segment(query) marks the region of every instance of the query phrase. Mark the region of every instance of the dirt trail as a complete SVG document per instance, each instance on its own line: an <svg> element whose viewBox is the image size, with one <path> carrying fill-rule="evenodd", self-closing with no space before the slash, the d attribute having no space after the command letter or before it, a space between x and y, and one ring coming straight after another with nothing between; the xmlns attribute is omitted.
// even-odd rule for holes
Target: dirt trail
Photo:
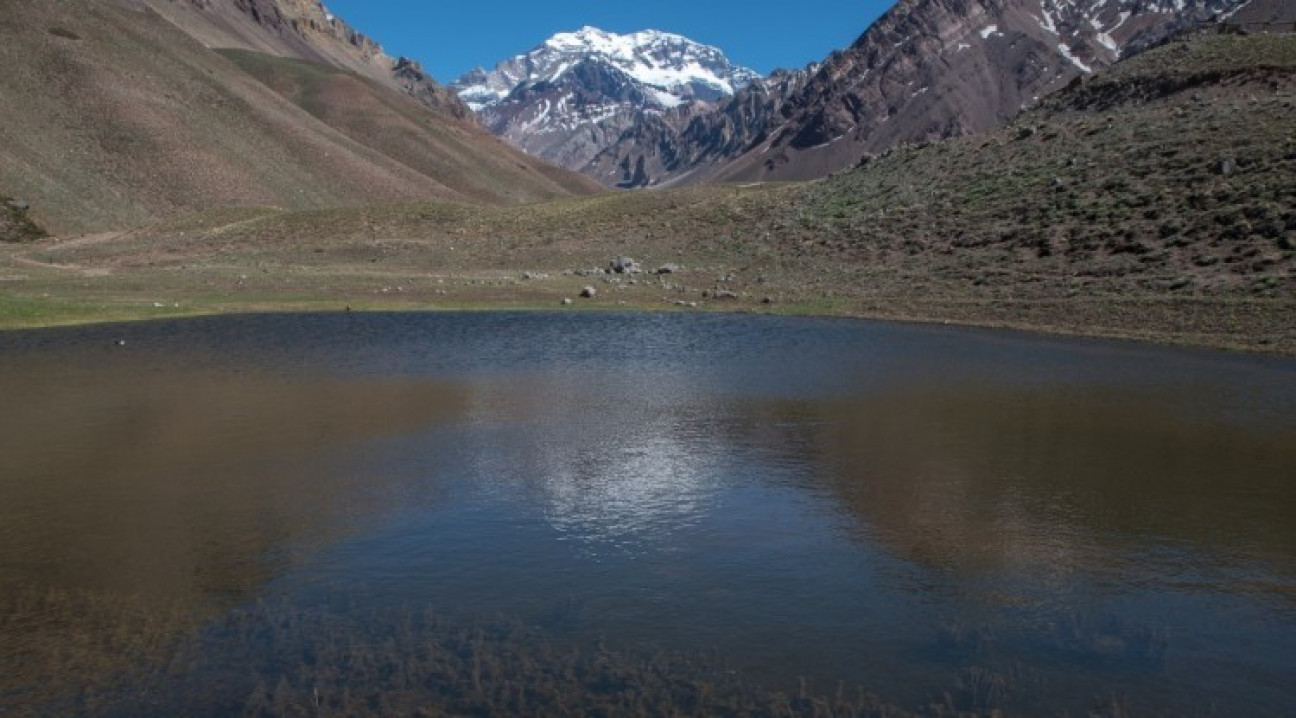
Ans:
<svg viewBox="0 0 1296 718"><path fill-rule="evenodd" d="M34 258L30 255L35 253L97 245L119 240L133 233L132 231L114 231L84 235L69 239L55 238L44 240L37 246L26 245L13 248L8 257L15 265L75 272L79 272L86 276L105 276L112 273L105 268L89 268L76 264L53 262Z"/></svg>

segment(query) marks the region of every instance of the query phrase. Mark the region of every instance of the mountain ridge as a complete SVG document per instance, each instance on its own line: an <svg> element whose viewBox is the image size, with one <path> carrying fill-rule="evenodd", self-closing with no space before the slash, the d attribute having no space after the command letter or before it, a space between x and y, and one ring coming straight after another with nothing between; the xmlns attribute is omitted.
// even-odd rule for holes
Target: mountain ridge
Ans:
<svg viewBox="0 0 1296 718"><path fill-rule="evenodd" d="M578 31L557 33L527 52L502 61L489 71L478 67L449 85L473 108L488 129L529 153L579 171L598 152L626 131L664 114L691 114L691 106L708 107L760 78L757 72L732 64L720 49L693 41L681 35L654 30L619 35L586 25Z"/></svg>
<svg viewBox="0 0 1296 718"><path fill-rule="evenodd" d="M481 114L488 128L518 146L582 172L605 185L626 188L718 181L806 180L852 166L863 157L902 143L979 133L1000 126L1044 95L1116 61L1124 53L1137 51L1178 30L1212 21L1249 3L1245 0L902 0L862 32L854 43L803 69L784 72L738 88L732 96L671 113L621 113L612 122L592 123L580 154L538 152L530 124L513 118L532 118L536 95L516 96L508 117L501 119L487 107Z"/></svg>

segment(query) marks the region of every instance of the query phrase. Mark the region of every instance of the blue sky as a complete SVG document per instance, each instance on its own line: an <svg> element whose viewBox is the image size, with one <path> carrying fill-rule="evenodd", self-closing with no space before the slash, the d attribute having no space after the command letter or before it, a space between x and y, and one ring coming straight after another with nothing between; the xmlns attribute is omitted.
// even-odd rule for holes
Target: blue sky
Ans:
<svg viewBox="0 0 1296 718"><path fill-rule="evenodd" d="M527 51L554 33L592 25L613 32L629 32L651 28L677 33L722 49L735 62L765 74L777 67L798 68L851 44L894 0L816 0L809 5L768 0L541 0L459 0L451 3L432 0L324 0L330 10L384 45L390 54L417 58L439 81L448 82L476 66L492 67L497 61Z"/></svg>

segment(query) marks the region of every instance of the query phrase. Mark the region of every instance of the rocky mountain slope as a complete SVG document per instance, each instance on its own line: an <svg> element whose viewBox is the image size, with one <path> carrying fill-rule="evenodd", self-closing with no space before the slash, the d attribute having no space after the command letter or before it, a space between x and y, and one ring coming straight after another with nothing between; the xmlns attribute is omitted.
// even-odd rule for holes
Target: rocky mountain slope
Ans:
<svg viewBox="0 0 1296 718"><path fill-rule="evenodd" d="M1204 23L1235 9L1245 0L902 0L846 50L832 54L824 62L774 87L756 82L712 112L631 128L589 163L586 173L608 185L639 186L720 179L741 181L809 179L854 165L863 156L901 143L972 134L997 127L1041 97L1179 29Z"/></svg>
<svg viewBox="0 0 1296 718"><path fill-rule="evenodd" d="M477 111L486 127L531 154L580 171L597 153L618 140L624 131L658 123L666 115L676 124L712 103L727 98L759 77L755 72L732 64L719 50L670 33L651 31L622 35L587 27L575 32L557 34L529 52L504 61L490 71L478 69L458 79L450 86Z"/></svg>
<svg viewBox="0 0 1296 718"><path fill-rule="evenodd" d="M345 52L337 35L326 33L306 44L307 31L268 34L268 3L216 0L202 7L175 0L171 11L190 13L182 24L171 22L141 0L65 0L7 4L0 20L0 152L0 193L30 204L29 219L59 234L134 226L187 212L252 205L304 208L437 198L461 201L514 202L596 191L594 183L518 152L454 109L432 110L384 69L386 60L361 73L365 60L384 57L369 41L347 40ZM226 58L196 38L237 38L230 26L258 49ZM298 59L317 47L329 48L308 59Z"/></svg>
<svg viewBox="0 0 1296 718"><path fill-rule="evenodd" d="M210 48L250 50L275 56L307 60L354 72L404 91L432 108L462 118L471 112L453 93L440 85L413 60L388 56L380 45L330 12L320 0L137 0L169 20Z"/></svg>

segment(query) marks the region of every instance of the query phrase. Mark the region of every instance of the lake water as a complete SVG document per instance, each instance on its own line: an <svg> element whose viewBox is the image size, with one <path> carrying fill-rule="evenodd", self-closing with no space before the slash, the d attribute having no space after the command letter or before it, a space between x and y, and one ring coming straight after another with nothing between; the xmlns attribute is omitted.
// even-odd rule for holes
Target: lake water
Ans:
<svg viewBox="0 0 1296 718"><path fill-rule="evenodd" d="M0 715L342 714L440 702L451 712L528 712L545 701L650 701L658 690L702 713L719 710L701 688L681 699L678 686L712 686L806 715L861 687L879 702L910 710L1003 708L1021 715L1127 710L1210 715L1296 715L1296 361L966 329L796 318L596 313L261 315L0 334Z"/></svg>

